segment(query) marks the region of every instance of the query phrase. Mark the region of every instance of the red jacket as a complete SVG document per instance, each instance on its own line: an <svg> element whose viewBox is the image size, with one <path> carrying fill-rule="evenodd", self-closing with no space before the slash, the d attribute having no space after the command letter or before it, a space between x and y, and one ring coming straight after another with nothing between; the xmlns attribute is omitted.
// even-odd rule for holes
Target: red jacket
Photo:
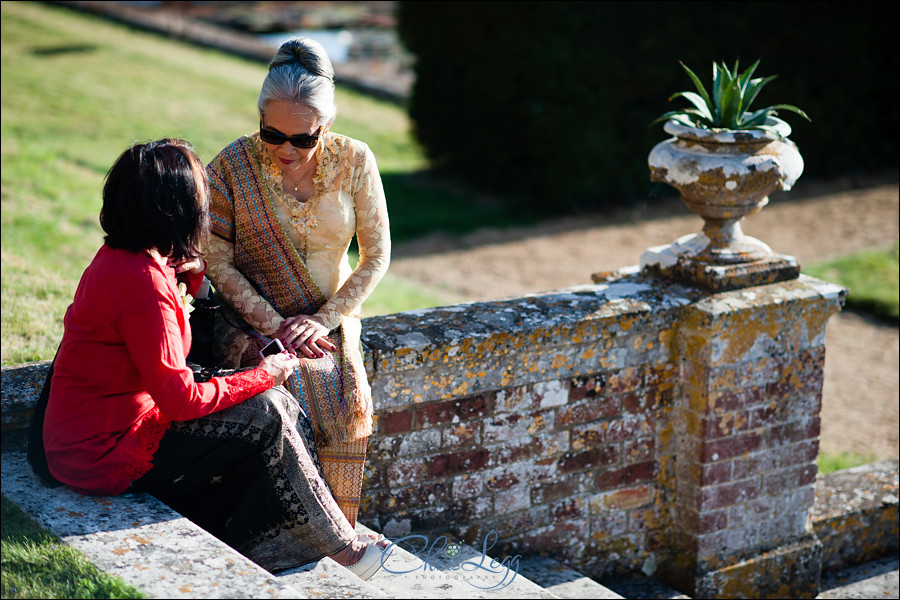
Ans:
<svg viewBox="0 0 900 600"><path fill-rule="evenodd" d="M117 495L151 468L153 455L170 422L191 420L230 407L273 386L273 379L265 370L258 368L196 384L185 358L191 346L191 330L173 269L147 252L135 253L102 246L82 276L73 301L65 314L63 339L56 358L43 432L48 465L55 478L84 494ZM189 291L195 291L203 277L196 275L186 277Z"/></svg>

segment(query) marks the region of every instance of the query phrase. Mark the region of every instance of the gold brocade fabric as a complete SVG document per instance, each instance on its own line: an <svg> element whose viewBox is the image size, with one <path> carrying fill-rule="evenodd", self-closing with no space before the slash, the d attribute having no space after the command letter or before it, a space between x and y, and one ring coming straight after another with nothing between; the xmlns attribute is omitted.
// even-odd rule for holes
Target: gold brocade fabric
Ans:
<svg viewBox="0 0 900 600"><path fill-rule="evenodd" d="M311 417L320 449L363 441L372 431L371 393L364 370L359 341L359 318L362 301L370 294L387 270L390 251L389 223L383 189L371 150L363 143L328 132L316 152L315 195L302 204L282 190L280 173L256 134L236 140L209 163L211 234L206 253L208 277L231 309L224 312L233 326L219 322L220 365L235 367L258 364L257 351L280 326L285 317L303 315L319 321L331 331L329 338L339 349L319 359L301 359L302 366L286 384ZM341 459L324 468L329 486L345 513L352 507L338 499L353 497L353 490L344 484L352 480L356 485L355 504L358 508L366 443L354 461L344 452ZM356 269L351 269L347 251L355 234L361 252Z"/></svg>

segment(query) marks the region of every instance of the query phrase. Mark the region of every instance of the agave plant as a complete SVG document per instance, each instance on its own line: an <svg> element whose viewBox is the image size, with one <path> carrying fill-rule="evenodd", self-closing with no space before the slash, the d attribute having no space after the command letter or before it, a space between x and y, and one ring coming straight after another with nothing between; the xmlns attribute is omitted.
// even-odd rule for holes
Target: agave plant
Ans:
<svg viewBox="0 0 900 600"><path fill-rule="evenodd" d="M723 63L713 63L713 83L711 96L707 91L696 74L683 63L680 63L697 88L698 93L688 91L678 92L669 97L669 101L679 97L687 99L694 107L667 112L653 121L651 125L662 121L673 120L686 126L707 129L724 129L735 130L762 129L778 134L772 127L766 124L768 118L777 114L777 110L789 110L811 121L808 115L796 106L785 104L778 104L750 112L749 108L763 87L774 79L776 75L761 78L751 79L752 75L760 61L758 60L743 73L739 73L737 60L732 71Z"/></svg>

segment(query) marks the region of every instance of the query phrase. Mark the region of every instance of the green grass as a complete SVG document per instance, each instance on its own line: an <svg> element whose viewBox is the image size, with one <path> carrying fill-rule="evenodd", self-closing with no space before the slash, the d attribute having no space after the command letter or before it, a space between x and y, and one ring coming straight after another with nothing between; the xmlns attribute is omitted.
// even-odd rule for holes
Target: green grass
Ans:
<svg viewBox="0 0 900 600"><path fill-rule="evenodd" d="M145 597L140 591L126 584L119 578L110 576L100 571L86 560L82 555L42 528L6 497L2 496L2 574L2 598L141 598Z"/></svg>
<svg viewBox="0 0 900 600"><path fill-rule="evenodd" d="M814 264L804 269L804 273L846 287L849 291L846 302L847 309L874 314L889 323L896 325L900 324L900 255L900 245L894 243L893 247L861 252L826 262Z"/></svg>
<svg viewBox="0 0 900 600"><path fill-rule="evenodd" d="M827 474L846 469L871 463L877 460L874 455L865 455L849 452L838 453L834 454L826 452L821 452L818 457L818 472L821 474Z"/></svg>

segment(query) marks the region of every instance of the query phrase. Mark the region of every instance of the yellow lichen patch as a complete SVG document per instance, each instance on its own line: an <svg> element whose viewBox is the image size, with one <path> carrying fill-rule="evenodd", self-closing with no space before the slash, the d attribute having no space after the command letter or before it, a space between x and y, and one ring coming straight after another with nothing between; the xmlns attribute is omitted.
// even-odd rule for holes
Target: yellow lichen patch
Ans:
<svg viewBox="0 0 900 600"><path fill-rule="evenodd" d="M544 419L543 415L537 415L527 429L528 433L533 434L540 432L546 428L546 423Z"/></svg>

